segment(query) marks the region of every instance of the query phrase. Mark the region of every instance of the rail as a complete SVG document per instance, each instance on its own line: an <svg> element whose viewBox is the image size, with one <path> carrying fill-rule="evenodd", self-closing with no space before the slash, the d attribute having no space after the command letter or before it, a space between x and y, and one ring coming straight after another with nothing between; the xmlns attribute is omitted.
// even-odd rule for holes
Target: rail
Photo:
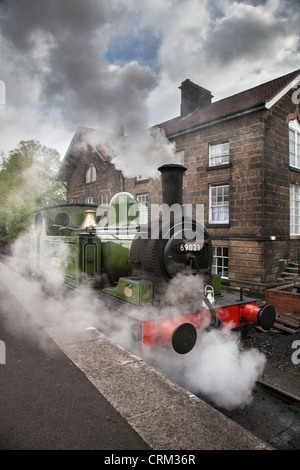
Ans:
<svg viewBox="0 0 300 470"><path fill-rule="evenodd" d="M267 392L291 405L298 407L300 407L300 397L295 395L280 388L264 381L262 380L257 380L257 383L263 387Z"/></svg>

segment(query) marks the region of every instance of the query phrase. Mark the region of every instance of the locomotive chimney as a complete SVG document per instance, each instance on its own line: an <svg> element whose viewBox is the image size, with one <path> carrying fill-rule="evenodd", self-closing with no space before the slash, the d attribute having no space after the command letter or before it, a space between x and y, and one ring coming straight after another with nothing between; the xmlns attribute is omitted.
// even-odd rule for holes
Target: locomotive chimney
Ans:
<svg viewBox="0 0 300 470"><path fill-rule="evenodd" d="M175 204L183 205L183 194L182 190L183 184L183 174L188 169L181 165L177 164L165 164L157 169L161 172L162 178L162 203L168 205L169 207Z"/></svg>

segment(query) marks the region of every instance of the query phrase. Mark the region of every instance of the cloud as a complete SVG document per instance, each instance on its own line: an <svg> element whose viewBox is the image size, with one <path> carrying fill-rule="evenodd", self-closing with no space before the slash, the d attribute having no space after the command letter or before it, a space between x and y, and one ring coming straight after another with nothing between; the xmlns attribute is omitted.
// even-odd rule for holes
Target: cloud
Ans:
<svg viewBox="0 0 300 470"><path fill-rule="evenodd" d="M288 18L277 16L274 7L277 2L268 2L267 6L255 6L247 4L231 4L226 13L226 15L217 21L214 29L210 30L209 34L203 45L205 57L208 61L211 56L222 67L241 59L254 63L269 58L272 54L272 60L281 58L282 51L287 52L295 50L298 40L298 35L290 31Z"/></svg>
<svg viewBox="0 0 300 470"><path fill-rule="evenodd" d="M149 67L140 65L136 60L128 62L121 66L110 66L105 58L109 29L119 22L126 9L125 2L121 0L105 1L89 0L85 2L63 1L55 0L48 2L41 0L12 0L1 5L3 15L0 23L2 38L5 48L3 55L9 65L9 56L13 59L5 77L8 89L21 90L19 100L9 91L5 117L7 126L15 109L24 109L32 124L37 122L36 113L43 119L57 118L64 128L73 129L80 125L95 127L105 126L109 127L121 125L130 132L132 128L147 126L148 122L145 102L149 93L156 85L156 75ZM26 89L30 91L24 103ZM32 106L32 110L28 113L27 105ZM18 119L19 126L23 119Z"/></svg>
<svg viewBox="0 0 300 470"><path fill-rule="evenodd" d="M239 0L184 0L152 0L89 0L82 2L75 0L11 0L0 2L0 36L2 69L0 79L5 80L7 91L7 104L0 108L1 127L6 132L0 146L7 151L24 138L39 138L45 145L58 146L62 154L67 148L75 129L78 125L113 130L122 125L129 133L177 116L180 110L180 93L177 86L187 78L212 91L216 100L285 74L298 68L300 56L299 27L300 14L299 1L283 0Z"/></svg>
<svg viewBox="0 0 300 470"><path fill-rule="evenodd" d="M161 23L158 23L163 35L159 56L161 71L159 86L151 93L151 116L154 116L154 121L159 122L160 113L161 121L174 117L174 99L176 99L178 116L180 95L177 89L181 81L187 78L210 90L217 100L298 69L300 60L299 47L299 2L273 0L263 1L238 1L224 0L216 2L201 2L194 0L188 0L184 2L174 2L174 7L168 20L162 15ZM160 106L158 114L156 107L160 96L164 101L164 110ZM166 89L171 90L168 100L165 93ZM167 27L163 27L163 20L167 21Z"/></svg>

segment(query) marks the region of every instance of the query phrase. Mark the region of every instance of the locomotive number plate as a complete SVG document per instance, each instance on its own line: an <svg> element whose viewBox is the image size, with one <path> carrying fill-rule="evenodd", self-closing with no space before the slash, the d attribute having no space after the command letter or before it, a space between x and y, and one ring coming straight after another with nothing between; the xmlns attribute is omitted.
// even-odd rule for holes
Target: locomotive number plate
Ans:
<svg viewBox="0 0 300 470"><path fill-rule="evenodd" d="M201 251L202 246L198 243L183 243L181 244L177 244L176 249L177 247L177 252L197 252Z"/></svg>

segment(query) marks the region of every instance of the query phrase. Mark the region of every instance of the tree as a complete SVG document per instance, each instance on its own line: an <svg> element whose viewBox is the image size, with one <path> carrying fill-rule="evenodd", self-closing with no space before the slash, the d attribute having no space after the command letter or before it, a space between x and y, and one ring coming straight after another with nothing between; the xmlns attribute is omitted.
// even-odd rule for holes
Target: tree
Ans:
<svg viewBox="0 0 300 470"><path fill-rule="evenodd" d="M8 157L3 159L0 172L0 242L5 242L14 241L23 232L28 229L31 223L33 210L43 206L66 202L66 190L62 183L55 181L55 176L61 163L60 156L58 152L54 149L46 147L36 140L21 141L16 148L10 151Z"/></svg>

